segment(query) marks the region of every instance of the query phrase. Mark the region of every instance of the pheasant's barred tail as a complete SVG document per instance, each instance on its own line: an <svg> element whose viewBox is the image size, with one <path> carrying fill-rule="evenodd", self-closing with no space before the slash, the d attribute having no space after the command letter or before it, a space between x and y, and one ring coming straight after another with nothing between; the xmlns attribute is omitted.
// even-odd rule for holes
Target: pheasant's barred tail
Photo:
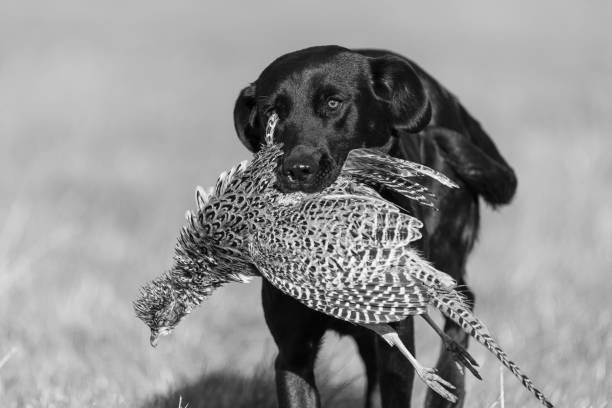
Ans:
<svg viewBox="0 0 612 408"><path fill-rule="evenodd" d="M489 350L506 367L517 377L524 387L528 390L544 405L549 408L553 408L553 404L549 401L541 391L536 388L530 378L523 374L519 368L500 347L490 334L484 325L464 304L460 299L456 292L445 295L436 294L432 299L431 304L438 309L445 315L461 326L464 330Z"/></svg>

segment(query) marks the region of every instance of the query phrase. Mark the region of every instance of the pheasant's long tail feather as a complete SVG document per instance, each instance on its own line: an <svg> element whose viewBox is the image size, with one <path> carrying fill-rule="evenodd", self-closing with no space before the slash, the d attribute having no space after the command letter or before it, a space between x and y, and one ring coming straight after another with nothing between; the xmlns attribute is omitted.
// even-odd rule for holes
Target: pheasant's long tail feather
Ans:
<svg viewBox="0 0 612 408"><path fill-rule="evenodd" d="M488 349L496 358L516 376L525 388L531 392L541 403L547 407L552 408L553 404L549 401L541 391L536 388L530 378L526 376L501 348L489 332L483 323L476 317L462 300L457 292L453 291L446 294L436 294L432 297L431 304L438 309L445 315L459 325L469 334Z"/></svg>

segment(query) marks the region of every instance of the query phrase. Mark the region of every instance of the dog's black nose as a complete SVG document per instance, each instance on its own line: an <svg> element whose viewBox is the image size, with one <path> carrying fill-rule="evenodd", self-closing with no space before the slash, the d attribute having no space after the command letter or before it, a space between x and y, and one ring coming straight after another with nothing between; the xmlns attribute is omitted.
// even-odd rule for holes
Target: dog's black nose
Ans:
<svg viewBox="0 0 612 408"><path fill-rule="evenodd" d="M321 159L321 154L314 149L300 146L292 151L283 161L281 169L282 176L284 176L290 183L309 184L315 177L319 169L319 163Z"/></svg>

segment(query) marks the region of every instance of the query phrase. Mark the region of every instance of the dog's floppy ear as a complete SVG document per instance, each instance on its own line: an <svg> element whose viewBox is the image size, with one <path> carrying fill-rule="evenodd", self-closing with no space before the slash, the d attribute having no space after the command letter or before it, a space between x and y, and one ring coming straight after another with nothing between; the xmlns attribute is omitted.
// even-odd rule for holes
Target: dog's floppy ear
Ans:
<svg viewBox="0 0 612 408"><path fill-rule="evenodd" d="M253 152L259 149L261 138L260 126L257 111L256 98L255 96L256 84L252 83L241 91L235 103L234 112L234 124L238 137L247 149Z"/></svg>
<svg viewBox="0 0 612 408"><path fill-rule="evenodd" d="M381 57L369 58L372 84L375 95L382 103L388 105L394 127L412 132L416 132L424 128L429 122L431 118L431 106L422 83L417 74L407 61L394 55L386 55Z"/></svg>

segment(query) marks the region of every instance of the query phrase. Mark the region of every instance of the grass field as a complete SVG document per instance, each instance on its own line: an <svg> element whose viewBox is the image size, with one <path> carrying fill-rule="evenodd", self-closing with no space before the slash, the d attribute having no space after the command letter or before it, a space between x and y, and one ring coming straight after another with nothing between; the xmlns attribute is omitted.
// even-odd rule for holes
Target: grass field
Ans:
<svg viewBox="0 0 612 408"><path fill-rule="evenodd" d="M512 205L497 212L484 209L480 242L471 259L468 280L477 294L477 310L511 355L561 407L612 407L612 172L612 55L609 2L516 1L499 4L482 0L439 4L353 3L251 3L244 5L228 2L216 8L197 2L82 2L0 3L0 407L179 407L188 407L270 406L274 398L270 367L275 348L263 322L258 292L260 283L224 288L155 349L149 347L146 327L133 316L131 304L140 284L162 272L170 263L175 237L196 184L210 185L221 170L249 156L234 136L231 114L235 95L279 54L315 44L336 43L348 46L384 47L409 55L447 85L483 123L519 176L519 192ZM319 365L327 406L354 406L361 395L361 366L351 342L329 333ZM472 352L482 364L483 383L468 379L468 407L492 407L500 393L498 364L484 349L474 345ZM506 407L538 406L512 377L505 375ZM417 340L421 361L434 364L439 343L426 327L418 325ZM416 382L415 406L422 406L424 386Z"/></svg>

